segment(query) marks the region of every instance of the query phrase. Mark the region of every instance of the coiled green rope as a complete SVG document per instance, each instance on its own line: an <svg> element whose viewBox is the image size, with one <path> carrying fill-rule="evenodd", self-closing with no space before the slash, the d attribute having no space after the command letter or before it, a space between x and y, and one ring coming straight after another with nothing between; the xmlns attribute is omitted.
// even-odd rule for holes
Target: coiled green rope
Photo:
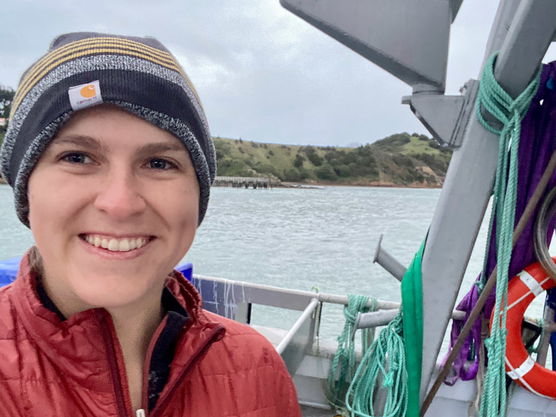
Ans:
<svg viewBox="0 0 556 417"><path fill-rule="evenodd" d="M356 323L358 314L376 310L378 306L378 299L360 295L348 295L348 304L344 309L345 324L342 332L338 338L338 347L332 362L328 376L326 393L329 403L335 407L340 412L345 412L345 396L356 370L355 338L356 332ZM374 329L369 328L361 330L361 342L363 355L367 350L374 337ZM370 300L371 305L367 306Z"/></svg>
<svg viewBox="0 0 556 417"><path fill-rule="evenodd" d="M507 404L505 377L506 323L508 275L512 251L512 235L514 227L517 183L518 177L518 154L522 120L538 87L540 76L540 71L527 87L515 100L499 85L494 76L494 71L497 54L493 54L487 62L482 75L476 107L477 118L486 129L500 136L498 160L494 190L493 205L496 215L497 285L492 327L490 337L485 340L489 358L480 410L480 417L506 416ZM491 125L487 120L486 113L500 123L502 128Z"/></svg>
<svg viewBox="0 0 556 417"><path fill-rule="evenodd" d="M364 355L346 395L346 406L351 416L364 417L382 416L387 417L401 417L406 416L408 400L406 361L403 336L402 313L400 313L392 320L386 328L382 330L370 349ZM377 398L381 394L385 395L384 410L377 410Z"/></svg>

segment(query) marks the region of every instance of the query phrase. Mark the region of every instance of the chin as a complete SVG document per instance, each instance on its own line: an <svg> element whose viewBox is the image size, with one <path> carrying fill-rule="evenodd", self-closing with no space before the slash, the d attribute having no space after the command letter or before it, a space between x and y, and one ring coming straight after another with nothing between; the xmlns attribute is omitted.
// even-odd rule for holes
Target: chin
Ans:
<svg viewBox="0 0 556 417"><path fill-rule="evenodd" d="M129 275L107 274L98 275L96 274L81 274L78 281L70 284L76 297L85 308L100 308L111 309L134 306L141 308L155 299L160 299L165 279L161 279L156 282L151 282L140 276L134 276L131 280Z"/></svg>

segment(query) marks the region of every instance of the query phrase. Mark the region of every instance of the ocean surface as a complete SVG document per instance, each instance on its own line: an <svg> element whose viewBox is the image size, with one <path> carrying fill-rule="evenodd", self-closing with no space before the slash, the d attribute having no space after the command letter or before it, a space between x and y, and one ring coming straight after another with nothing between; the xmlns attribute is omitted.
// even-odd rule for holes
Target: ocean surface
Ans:
<svg viewBox="0 0 556 417"><path fill-rule="evenodd" d="M274 188L270 190L260 189L213 188L209 210L191 249L184 259L194 264L194 273L290 288L339 294L360 294L373 296L385 300L400 301L400 284L372 260L380 234L384 235L382 246L403 264L408 265L426 233L434 212L440 190L360 187L320 187L297 189ZM6 185L0 185L0 260L20 255L33 244L32 233L18 221L14 211L11 189ZM275 309L255 306L253 314L254 323L259 324L286 327L295 320L296 315ZM327 306L323 313L321 333L324 337L335 337L340 333L343 323L342 309L338 306ZM485 239L485 230L481 230L460 294L465 293L481 268Z"/></svg>

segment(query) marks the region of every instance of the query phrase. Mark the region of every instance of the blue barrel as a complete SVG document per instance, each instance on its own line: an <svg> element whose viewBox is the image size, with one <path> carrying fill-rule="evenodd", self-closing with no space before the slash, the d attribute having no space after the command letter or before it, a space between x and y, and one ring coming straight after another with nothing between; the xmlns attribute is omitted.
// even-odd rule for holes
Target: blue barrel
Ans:
<svg viewBox="0 0 556 417"><path fill-rule="evenodd" d="M17 257L4 260L0 260L0 287L7 285L12 282L16 278L20 263L21 257ZM192 280L193 268L191 263L188 262L180 264L175 268L179 271L190 281Z"/></svg>
<svg viewBox="0 0 556 417"><path fill-rule="evenodd" d="M12 282L16 278L19 267L19 262L20 264L21 257L17 257L4 260L0 260L0 287L7 285Z"/></svg>
<svg viewBox="0 0 556 417"><path fill-rule="evenodd" d="M193 272L193 268L192 263L186 262L187 263L179 264L175 269L182 273L185 277L187 279L190 281L192 280Z"/></svg>

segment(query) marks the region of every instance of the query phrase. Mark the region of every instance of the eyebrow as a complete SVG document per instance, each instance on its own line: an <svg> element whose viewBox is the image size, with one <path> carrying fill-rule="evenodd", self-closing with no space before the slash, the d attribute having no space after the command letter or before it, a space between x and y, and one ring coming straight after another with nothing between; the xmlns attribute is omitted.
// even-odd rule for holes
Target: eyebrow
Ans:
<svg viewBox="0 0 556 417"><path fill-rule="evenodd" d="M102 146L99 141L89 136L81 135L66 135L57 137L52 141L52 145L60 145L67 144L81 146L89 149L96 150L101 150Z"/></svg>
<svg viewBox="0 0 556 417"><path fill-rule="evenodd" d="M52 143L54 145L62 145L66 144L80 146L97 151L101 150L105 147L98 140L92 137L84 135L66 135L55 138ZM137 153L144 154L148 154L161 153L171 151L187 151L183 143L171 141L172 142L161 142L151 143L141 146L137 151Z"/></svg>
<svg viewBox="0 0 556 417"><path fill-rule="evenodd" d="M171 141L173 142L167 142L153 143L147 144L139 148L138 153L145 154L161 153L169 151L183 151L187 152L187 151L184 145L176 141L177 142Z"/></svg>

